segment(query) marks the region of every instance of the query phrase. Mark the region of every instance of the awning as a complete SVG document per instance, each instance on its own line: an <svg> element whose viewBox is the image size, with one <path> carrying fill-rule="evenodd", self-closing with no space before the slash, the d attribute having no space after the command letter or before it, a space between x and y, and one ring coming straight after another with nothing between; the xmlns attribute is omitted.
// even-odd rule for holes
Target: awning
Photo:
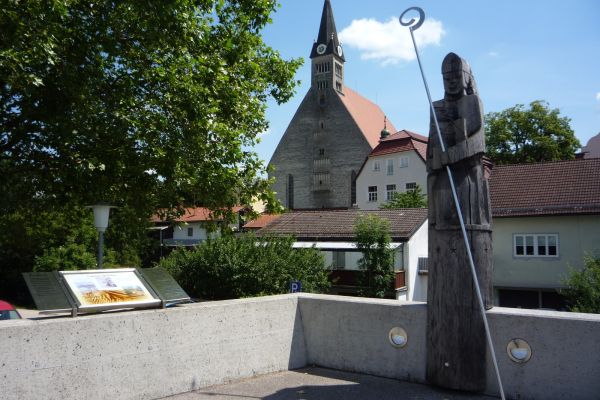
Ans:
<svg viewBox="0 0 600 400"><path fill-rule="evenodd" d="M314 247L318 249L327 250L325 249L336 250L340 250L359 251L357 247L355 242L296 242L293 244L293 248L310 248ZM404 243L400 242L394 242L390 244L390 248L395 250L402 247Z"/></svg>

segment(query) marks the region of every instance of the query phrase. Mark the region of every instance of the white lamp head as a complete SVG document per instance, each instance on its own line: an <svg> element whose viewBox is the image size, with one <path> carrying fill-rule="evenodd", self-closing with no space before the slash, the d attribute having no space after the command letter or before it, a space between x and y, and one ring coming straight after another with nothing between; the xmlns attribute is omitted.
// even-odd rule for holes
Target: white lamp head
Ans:
<svg viewBox="0 0 600 400"><path fill-rule="evenodd" d="M88 207L93 209L94 215L94 224L96 228L99 232L105 232L108 226L110 209L113 208L117 208L117 207L106 204L99 203Z"/></svg>

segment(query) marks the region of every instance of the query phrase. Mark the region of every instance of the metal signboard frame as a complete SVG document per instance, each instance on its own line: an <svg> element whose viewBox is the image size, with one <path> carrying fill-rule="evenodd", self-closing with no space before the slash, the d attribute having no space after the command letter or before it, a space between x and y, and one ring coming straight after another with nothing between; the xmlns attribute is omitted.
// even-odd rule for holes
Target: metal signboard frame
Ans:
<svg viewBox="0 0 600 400"><path fill-rule="evenodd" d="M159 297L136 269L132 268L120 269L87 270L81 271L63 271L59 272L69 294L76 304L78 312L92 312L128 308L144 308L160 306L162 302Z"/></svg>

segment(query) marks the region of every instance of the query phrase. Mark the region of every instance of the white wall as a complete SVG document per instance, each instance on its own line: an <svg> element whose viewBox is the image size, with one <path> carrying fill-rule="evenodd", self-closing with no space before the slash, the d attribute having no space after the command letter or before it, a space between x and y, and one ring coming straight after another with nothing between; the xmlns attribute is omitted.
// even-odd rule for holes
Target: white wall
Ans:
<svg viewBox="0 0 600 400"><path fill-rule="evenodd" d="M357 198L357 205L359 209L372 210L379 209L381 205L387 201L386 185L395 184L398 192L404 192L406 183L415 182L421 187L422 191L426 194L427 190L427 179L426 164L414 150L409 151L378 156L369 157L365 165L358 176L356 184ZM377 202L368 202L368 186L378 186L378 198ZM387 160L391 158L394 162L394 175L387 175ZM408 167L400 168L400 156L409 156L409 163ZM380 163L380 171L373 171L373 165L376 160Z"/></svg>
<svg viewBox="0 0 600 400"><path fill-rule="evenodd" d="M190 222L192 223L182 224L179 226L175 226L173 230L173 240L187 240L206 241L209 237L215 238L220 235L218 226L215 231L214 231L209 234L206 228L204 222ZM193 228L193 236L188 236L188 228ZM239 226L236 224L230 224L229 227L235 230Z"/></svg>
<svg viewBox="0 0 600 400"><path fill-rule="evenodd" d="M405 252L404 256L406 265L406 280L408 288L407 296L403 299L410 301L427 301L427 275L418 275L418 261L419 257L428 257L428 220L426 220L412 236L405 247Z"/></svg>
<svg viewBox="0 0 600 400"><path fill-rule="evenodd" d="M194 222L184 225L176 226L174 227L173 238L175 240L205 240L208 238L206 229L202 225L202 223L198 222ZM193 228L193 236L188 236L188 228Z"/></svg>
<svg viewBox="0 0 600 400"><path fill-rule="evenodd" d="M585 254L600 256L600 215L578 215L576 216L554 216L507 218L494 218L493 223L493 262L494 270L493 283L494 287L531 288L559 288L565 285L561 282L569 273L569 268L582 268ZM559 246L559 257L555 258L517 257L513 256L513 235L521 233L535 233L558 234Z"/></svg>

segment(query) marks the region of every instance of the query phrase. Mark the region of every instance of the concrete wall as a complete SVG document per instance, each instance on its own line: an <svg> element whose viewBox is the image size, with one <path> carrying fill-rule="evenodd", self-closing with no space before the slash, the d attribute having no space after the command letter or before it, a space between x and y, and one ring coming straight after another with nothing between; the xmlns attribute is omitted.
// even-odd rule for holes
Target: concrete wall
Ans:
<svg viewBox="0 0 600 400"><path fill-rule="evenodd" d="M503 218L494 218L493 247L493 258L494 272L493 283L495 287L534 288L556 288L563 287L562 281L569 273L569 267L576 268L583 268L583 258L586 253L600 257L600 215L582 215L574 216ZM559 234L559 258L513 257L513 234L536 233Z"/></svg>
<svg viewBox="0 0 600 400"><path fill-rule="evenodd" d="M372 210L379 209L381 205L387 202L386 185L395 184L397 192L405 192L406 183L415 182L421 187L422 192L426 194L427 190L427 175L425 163L414 150L385 155L368 157L369 158L357 178L357 205L359 209ZM378 190L377 202L370 202L368 199L368 186L377 186ZM387 160L393 160L394 171L393 175L387 175ZM400 157L409 156L409 163L408 167L400 167ZM374 171L373 164L378 161L380 166L380 171Z"/></svg>
<svg viewBox="0 0 600 400"><path fill-rule="evenodd" d="M4 400L75 399L153 399L254 375L306 366L305 348L300 317L297 311L297 298L292 296L278 296L256 299L205 303L163 310L136 311L70 318L12 321L1 321L0 328L0 398Z"/></svg>
<svg viewBox="0 0 600 400"><path fill-rule="evenodd" d="M0 383L2 399L153 399L231 380L313 364L321 366L417 382L425 382L426 343L426 304L335 296L299 294L251 299L197 304L173 309L124 312L82 317L39 320L3 321L0 325ZM496 352L507 398L517 399L594 399L600 392L600 315L495 308L488 312ZM526 339L532 348L532 358L527 364L515 364L507 357L506 346L514 338ZM408 335L408 344L400 349L392 347L388 340L389 330L396 326L404 327ZM488 365L488 394L498 394L492 367Z"/></svg>
<svg viewBox="0 0 600 400"><path fill-rule="evenodd" d="M308 353L307 357L308 363L326 367L416 382L425 383L426 346L425 341L427 304L381 300L312 295L302 295L299 303ZM497 307L488 312L488 316L495 350L506 395L510 399L598 399L600 394L600 335L600 315L502 308ZM529 362L522 364L515 363L509 359L506 348L510 341L516 338L527 340L532 350L532 356ZM408 344L403 348L395 348L390 345L388 339L389 330L396 326L404 327L408 336ZM488 359L488 385L487 394L499 395L493 366Z"/></svg>

